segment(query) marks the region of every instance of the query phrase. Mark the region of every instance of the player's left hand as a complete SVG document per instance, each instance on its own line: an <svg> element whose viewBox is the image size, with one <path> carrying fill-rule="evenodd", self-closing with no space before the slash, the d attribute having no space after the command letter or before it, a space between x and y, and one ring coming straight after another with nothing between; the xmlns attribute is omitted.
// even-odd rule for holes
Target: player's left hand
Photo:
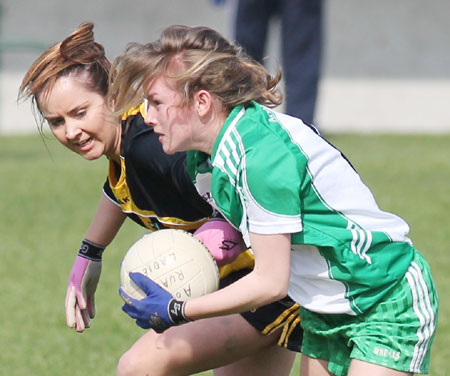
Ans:
<svg viewBox="0 0 450 376"><path fill-rule="evenodd" d="M219 267L230 263L236 259L242 251L241 247L242 237L241 233L230 224L224 218L213 218L204 224L198 229L195 231L194 236L202 242L208 249L213 256L216 262Z"/></svg>
<svg viewBox="0 0 450 376"><path fill-rule="evenodd" d="M90 319L94 318L95 314L95 299L94 295L99 281L102 265L101 259L97 260L88 259L83 256L77 255L70 273L68 283L65 302L66 322L68 326L74 328L77 332L81 332L90 327Z"/></svg>
<svg viewBox="0 0 450 376"><path fill-rule="evenodd" d="M152 328L159 333L172 326L179 325L189 321L184 314L184 301L175 300L170 293L165 290L156 283L141 273L129 273L130 277L145 293L147 297L141 300L134 299L124 292L122 288L119 288L119 293L125 303L121 309L136 321L137 325L144 329Z"/></svg>

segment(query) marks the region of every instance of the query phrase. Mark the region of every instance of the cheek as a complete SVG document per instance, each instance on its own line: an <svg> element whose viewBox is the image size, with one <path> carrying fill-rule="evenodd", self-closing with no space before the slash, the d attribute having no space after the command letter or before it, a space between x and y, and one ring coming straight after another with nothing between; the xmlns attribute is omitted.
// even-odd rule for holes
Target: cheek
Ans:
<svg viewBox="0 0 450 376"><path fill-rule="evenodd" d="M190 132L190 128L183 124L174 125L170 133L170 144L173 149L177 149L174 151L184 151L189 149L191 136Z"/></svg>
<svg viewBox="0 0 450 376"><path fill-rule="evenodd" d="M64 145L67 146L67 140L65 136L65 132L63 128L64 127L56 127L54 128L50 127L51 131L56 139Z"/></svg>

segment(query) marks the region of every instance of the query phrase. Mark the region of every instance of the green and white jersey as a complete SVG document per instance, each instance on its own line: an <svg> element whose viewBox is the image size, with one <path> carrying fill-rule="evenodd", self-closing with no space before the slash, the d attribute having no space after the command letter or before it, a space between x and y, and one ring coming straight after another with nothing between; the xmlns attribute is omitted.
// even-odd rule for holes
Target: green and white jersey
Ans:
<svg viewBox="0 0 450 376"><path fill-rule="evenodd" d="M271 110L256 103L247 107L237 106L229 115L215 143L211 157L199 152L188 152L188 170L200 194L214 206L235 226L240 229L249 247L249 232L261 234L291 234L292 242L291 273L289 295L306 309L322 313L340 313L358 315L371 307L401 280L410 264L415 252L410 240L406 236L410 228L401 218L380 210L372 194L342 153L300 120Z"/></svg>

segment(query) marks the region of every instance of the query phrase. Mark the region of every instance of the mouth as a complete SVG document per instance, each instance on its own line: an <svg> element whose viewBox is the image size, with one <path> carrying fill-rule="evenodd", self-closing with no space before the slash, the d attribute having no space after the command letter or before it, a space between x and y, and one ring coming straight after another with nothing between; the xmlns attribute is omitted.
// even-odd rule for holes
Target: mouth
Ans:
<svg viewBox="0 0 450 376"><path fill-rule="evenodd" d="M164 134L160 132L159 132L154 129L154 133L158 136L159 141L161 142L162 138L164 138Z"/></svg>
<svg viewBox="0 0 450 376"><path fill-rule="evenodd" d="M75 143L76 147L77 146L83 151L87 149L92 145L93 141L94 141L92 137L88 138L88 139Z"/></svg>

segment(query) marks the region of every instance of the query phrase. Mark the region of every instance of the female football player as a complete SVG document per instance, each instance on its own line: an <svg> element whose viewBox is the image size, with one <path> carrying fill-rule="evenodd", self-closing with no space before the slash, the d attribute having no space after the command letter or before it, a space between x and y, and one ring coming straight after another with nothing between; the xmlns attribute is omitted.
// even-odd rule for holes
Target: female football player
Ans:
<svg viewBox="0 0 450 376"><path fill-rule="evenodd" d="M155 315L168 326L220 315L234 314L267 304L288 294L300 304L303 332L301 375L410 375L414 373L427 373L431 346L437 323L438 301L429 266L407 236L409 228L402 219L379 208L371 192L344 156L312 128L298 119L270 110L281 102L277 86L280 76L271 77L261 64L244 56L239 49L213 30L203 27L172 26L164 30L160 39L147 45L131 44L113 65L110 92L119 109L145 96L149 102L145 121L157 134L165 152L170 154L187 150L197 150L188 153L187 164L191 178L197 182L198 190L231 223L240 229L247 246L251 246L255 255L255 267L250 273L227 287L207 295L183 302L178 301L140 273L129 274L146 291L148 298L138 302L120 291L125 301L124 310L133 318L146 321L147 326L158 328Z"/></svg>
<svg viewBox="0 0 450 376"><path fill-rule="evenodd" d="M32 65L23 80L19 94L21 98L31 98L43 121L47 122L54 136L66 147L88 160L94 160L106 155L108 162L108 175L98 208L82 242L69 277L66 299L66 324L79 332L90 326L90 320L95 316L94 295L100 275L102 254L105 247L110 244L127 216L148 229L175 228L193 231L201 226L212 215L212 209L198 194L185 169L185 153L165 154L152 128L144 124L143 119L146 113L146 106L142 104L124 113L120 119L115 117L105 100L108 88L109 61L105 56L103 47L94 41L93 24L85 23L66 39L45 51ZM159 334L152 330L146 332L120 360L117 375L186 375L214 368L216 375L288 375L296 353L283 348L298 349L301 335L297 319L298 305L284 296L279 302L244 313L194 322ZM228 263L236 257L234 249L224 250L209 241L202 227L198 236L211 250L221 266L222 284L226 284L248 272L253 265L253 258L249 252L241 253L233 264ZM214 231L225 231L224 239L236 245L241 235L223 220L217 219Z"/></svg>

